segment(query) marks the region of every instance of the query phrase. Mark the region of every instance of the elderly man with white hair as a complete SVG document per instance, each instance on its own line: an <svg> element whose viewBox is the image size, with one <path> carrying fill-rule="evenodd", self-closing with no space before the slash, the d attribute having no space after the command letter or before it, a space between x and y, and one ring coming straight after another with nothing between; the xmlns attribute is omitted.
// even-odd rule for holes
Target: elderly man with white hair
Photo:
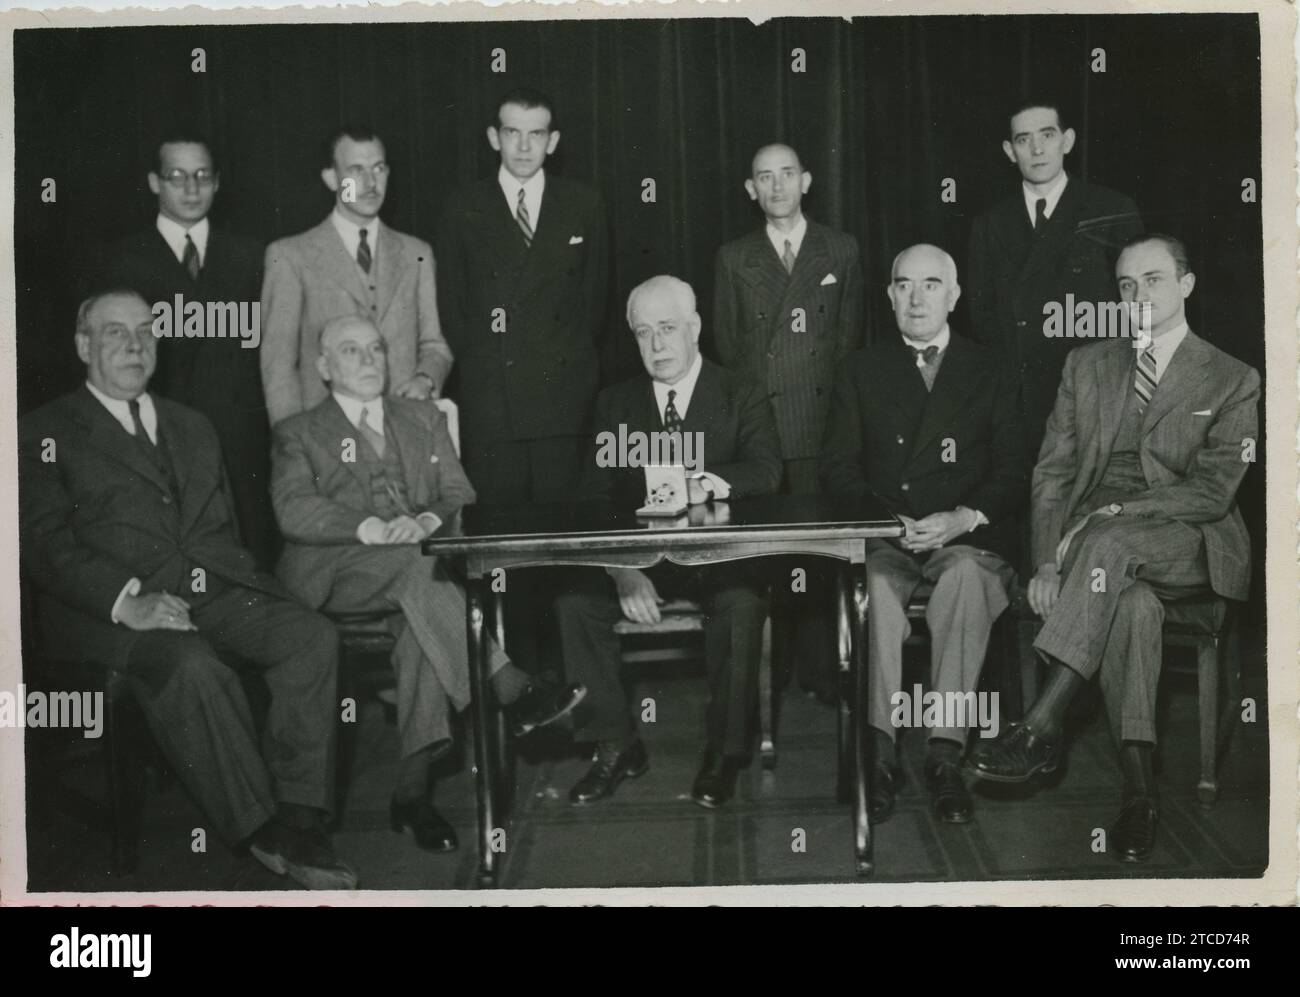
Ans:
<svg viewBox="0 0 1300 997"><path fill-rule="evenodd" d="M905 606L923 582L934 586L925 612L931 647L930 689L941 694L941 702L973 702L992 624L1007 605L1019 528L1018 516L1027 496L1028 464L1017 419L1018 398L1010 372L999 369L992 352L952 333L947 321L961 293L954 260L937 246L921 244L906 249L894 259L888 291L899 333L849 356L837 374L820 469L823 485L831 492L872 491L900 516L908 532L898 540L869 540L867 554L869 723L874 751L868 808L874 822L887 818L894 808L896 735L900 726L911 725L914 711L898 709L902 684L902 644L911 633ZM925 776L938 818L961 824L972 819L972 804L959 769L970 726L923 713L929 744Z"/></svg>
<svg viewBox="0 0 1300 997"><path fill-rule="evenodd" d="M751 748L750 717L757 703L756 680L765 607L763 574L751 561L688 568L666 562L644 571L630 568L580 571L556 602L569 677L587 688L589 711L576 735L597 745L591 768L569 793L573 804L587 804L611 795L623 779L644 774L649 764L620 675L620 646L613 627L622 617L641 623L658 622L664 598L689 596L704 605L709 702L706 720L706 751L691 796L701 807L717 807L732 796L738 770ZM770 405L763 390L740 375L705 360L698 351L701 324L691 286L673 276L657 276L636 287L628 299L627 316L647 373L606 389L597 398L593 430L619 438L638 433L699 433L703 443L702 466L691 470L707 473L715 497L734 499L777 492L782 476L781 452ZM580 490L630 511L645 503L645 476L641 466L605 467L592 456Z"/></svg>

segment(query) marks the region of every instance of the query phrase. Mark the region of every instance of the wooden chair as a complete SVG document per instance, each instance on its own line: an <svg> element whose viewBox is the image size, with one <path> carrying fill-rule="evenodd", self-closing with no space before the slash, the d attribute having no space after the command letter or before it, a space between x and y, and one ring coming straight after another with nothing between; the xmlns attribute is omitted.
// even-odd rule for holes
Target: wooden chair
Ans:
<svg viewBox="0 0 1300 997"><path fill-rule="evenodd" d="M1234 610L1227 600L1214 595L1203 595L1184 599L1164 601L1166 616L1162 631L1163 644L1167 647L1189 647L1195 650L1198 694L1200 757L1200 776L1197 787L1199 806L1208 811L1216 805L1218 789L1217 765L1230 739L1241 704L1239 635ZM1019 600L1013 607L1019 619L1022 686L1026 705L1037 697L1040 660L1032 646L1041 622L1028 607L1023 591L1019 590ZM1221 678L1226 686L1227 693L1221 708L1219 704L1219 689Z"/></svg>
<svg viewBox="0 0 1300 997"><path fill-rule="evenodd" d="M769 613L764 623L759 668L760 756L763 769L774 769L777 759L775 740L775 719L772 684L772 621ZM684 599L667 600L660 608L662 620L658 623L643 624L624 619L617 622L613 628L619 636L704 633L704 612L697 603ZM664 648L624 649L621 660L628 663L691 659L702 656L699 652L683 646L673 646Z"/></svg>

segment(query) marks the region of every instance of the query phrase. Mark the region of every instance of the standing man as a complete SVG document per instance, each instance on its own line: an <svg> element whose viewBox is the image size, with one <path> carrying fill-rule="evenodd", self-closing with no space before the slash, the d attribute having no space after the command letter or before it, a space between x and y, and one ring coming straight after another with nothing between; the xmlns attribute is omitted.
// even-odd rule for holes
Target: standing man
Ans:
<svg viewBox="0 0 1300 997"><path fill-rule="evenodd" d="M765 226L722 246L717 255L714 297L714 335L719 361L764 387L772 404L784 462L784 489L787 494L811 494L818 491L817 459L825 428L835 374L844 356L861 345L863 334L862 279L858 245L854 237L807 219L800 205L813 180L794 149L784 144L769 144L756 151L744 189L763 211ZM787 647L796 651L801 684L826 698L833 696L834 666L831 638L833 627L830 592L833 574L819 563L802 564L816 582L807 593L785 599L783 608L798 621ZM773 590L789 593L787 584Z"/></svg>
<svg viewBox="0 0 1300 997"><path fill-rule="evenodd" d="M436 302L434 256L427 242L391 229L379 220L390 172L383 143L370 128L347 125L334 133L325 145L321 177L336 201L330 216L309 231L274 242L267 249L262 301L263 341L261 348L261 373L271 425L323 401L329 394L316 369L321 330L330 319L356 313L372 319L387 345L391 393L422 401L438 395L452 364L452 353L442 335Z"/></svg>
<svg viewBox="0 0 1300 997"><path fill-rule="evenodd" d="M702 807L717 808L732 796L738 771L752 744L750 721L757 707L757 678L765 604L763 567L744 561L688 568L665 563L649 569L581 569L575 582L556 602L566 659L576 680L586 687L591 709L576 736L597 743L591 768L569 793L572 803L589 804L612 794L622 780L646 772L648 761L620 674L621 655L614 625L624 617L638 623L658 623L663 598L686 595L703 603L709 695L704 758L692 788L692 799ZM597 400L595 425L603 433L701 433L705 471L712 479L718 499L775 493L780 483L780 453L769 405L761 389L737 374L704 360L697 349L701 326L691 286L672 276L657 276L636 287L629 298L626 316L638 345L646 373L604 390ZM600 468L593 458L583 495L610 500L629 511L646 501L643 467Z"/></svg>
<svg viewBox="0 0 1300 997"><path fill-rule="evenodd" d="M481 504L518 504L570 500L586 457L591 413L599 381L599 359L606 321L608 251L606 211L599 193L585 184L547 172L543 165L560 141L551 100L540 92L519 88L500 99L487 140L501 160L496 175L473 184L451 197L440 227L439 310L457 359L463 461ZM549 603L540 596L539 571L511 580L511 599L507 601L507 630L512 658L528 671L539 670L540 629Z"/></svg>
<svg viewBox="0 0 1300 997"><path fill-rule="evenodd" d="M262 246L212 223L208 217L220 185L220 171L208 140L190 131L167 132L154 148L155 161L146 180L157 200L158 212L153 227L133 234L108 247L96 271L97 289L124 287L137 289L150 305L164 301L170 308L178 294L187 302L255 303L260 297ZM243 348L241 338L176 337L157 342L158 373L154 385L162 395L195 409L208 418L217 432L242 540L264 569L272 565L278 541L268 493L269 435L256 350Z"/></svg>
<svg viewBox="0 0 1300 997"><path fill-rule="evenodd" d="M543 164L561 140L548 96L522 88L502 97L486 138L501 158L497 175L469 186L451 198L440 229L439 252L444 277L439 283L439 305L448 338L458 358L462 441L466 471L483 503L518 503L566 499L587 455L589 421L599 379L599 348L605 332L608 252L605 208L598 192L585 184L547 172Z"/></svg>
<svg viewBox="0 0 1300 997"><path fill-rule="evenodd" d="M1079 341L1044 336L1044 304L1054 302L1065 308L1067 293L1077 302L1114 302L1113 262L1117 248L1143 229L1134 200L1116 191L1069 176L1064 169L1065 156L1074 148L1076 136L1060 103L1031 101L1015 105L1009 119L1009 135L1001 144L1008 161L1017 166L1022 180L1021 190L975 219L968 261L968 285L973 339L1000 350L1006 363L1019 375L1025 442L1031 459L1036 456L1055 397L1066 355Z"/></svg>
<svg viewBox="0 0 1300 997"><path fill-rule="evenodd" d="M888 293L900 333L850 356L838 373L822 460L822 478L829 492L874 491L898 512L908 531L901 540L867 540L869 723L873 747L869 802L871 820L880 822L891 814L896 797L894 698L902 689L903 644L911 632L905 608L922 582L934 585L925 611L932 655L929 687L948 701L957 695L974 701L992 625L1007 606L1029 469L1017 416L1014 381L993 352L951 333L947 320L960 295L955 261L939 247L919 244L901 252L893 263ZM938 819L954 824L970 821L973 807L959 768L970 729L947 720L929 730L925 778Z"/></svg>
<svg viewBox="0 0 1300 997"><path fill-rule="evenodd" d="M309 888L353 889L357 876L335 856L326 837L325 818L332 805L338 637L330 622L293 601L274 578L258 570L236 537L223 479L217 436L203 415L146 390L156 365L151 307L134 291L121 290L91 296L79 308L74 344L87 372L85 385L23 418L19 427L21 537L24 570L35 586L44 648L53 660L86 660L124 674L165 756L226 842L246 844L259 862ZM261 741L239 679L226 662L233 655L260 669L272 698Z"/></svg>
<svg viewBox="0 0 1300 997"><path fill-rule="evenodd" d="M1163 600L1213 592L1229 600L1248 598L1251 545L1234 496L1249 465L1244 448L1256 439L1260 381L1256 371L1205 342L1188 328L1184 308L1195 282L1184 245L1173 237L1155 234L1131 240L1120 254L1116 270L1122 300L1151 305L1151 336L1098 342L1071 352L1032 484L1033 562L1038 569L1028 588L1028 603L1046 621L1033 646L1050 668L1047 683L1023 722L971 758L976 776L994 781L1024 782L1059 765L1065 709L1076 692L1098 672L1123 776L1122 805L1108 841L1120 861L1144 861L1155 846L1159 807L1152 762L1156 742L1155 705L1162 653Z"/></svg>

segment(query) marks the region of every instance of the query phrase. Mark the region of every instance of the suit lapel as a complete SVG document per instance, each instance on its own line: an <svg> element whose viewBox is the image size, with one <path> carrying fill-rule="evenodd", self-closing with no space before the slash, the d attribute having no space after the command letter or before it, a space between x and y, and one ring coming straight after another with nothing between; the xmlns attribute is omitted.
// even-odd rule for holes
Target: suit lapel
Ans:
<svg viewBox="0 0 1300 997"><path fill-rule="evenodd" d="M408 418L406 409L398 406L385 404L386 435L397 445L404 478L410 492L409 497L412 506L416 508L428 501L436 500L438 495L427 495L424 488L425 474L429 464L430 440L419 424Z"/></svg>
<svg viewBox="0 0 1300 997"><path fill-rule="evenodd" d="M368 314L370 307L370 298L362 282L359 269L328 216L322 223L308 233L307 237L313 261L313 267L323 272L352 296L360 308L360 314Z"/></svg>
<svg viewBox="0 0 1300 997"><path fill-rule="evenodd" d="M507 204L495 177L475 185L468 196L470 203L466 210L468 222L476 237L482 239L496 257L503 268L512 271L519 268L527 251L516 221Z"/></svg>
<svg viewBox="0 0 1300 997"><path fill-rule="evenodd" d="M914 357L903 344L897 333L893 333L882 352L882 365L885 369L883 383L889 387L884 393L901 415L901 424L909 427L917 409L924 404L927 394L922 376L914 361Z"/></svg>
<svg viewBox="0 0 1300 997"><path fill-rule="evenodd" d="M332 394L317 408L312 426L313 432L329 453L342 454L341 444L344 439L352 439L359 450L361 443L360 433L351 423ZM359 460L355 460L342 462L357 481L368 500L370 492L370 481L362 471Z"/></svg>
<svg viewBox="0 0 1300 997"><path fill-rule="evenodd" d="M171 495L170 484L160 468L147 457L141 446L134 438L98 400L83 386L75 395L78 406L78 416L87 428L92 439L92 446L95 451L117 462L156 485L164 494Z"/></svg>
<svg viewBox="0 0 1300 997"><path fill-rule="evenodd" d="M950 341L928 396L922 418L911 449L911 458L915 459L939 434L954 425L957 415L978 383L979 375L971 363L971 356L963 340L950 332ZM913 363L913 373L920 379L920 372ZM921 377L922 389L925 383Z"/></svg>
<svg viewBox="0 0 1300 997"><path fill-rule="evenodd" d="M1022 195L1018 189L1016 195L998 205L994 210L993 229L996 240L1003 248L1002 258L1014 264L1018 269L1023 270L1030 256L1034 234L1025 209Z"/></svg>
<svg viewBox="0 0 1300 997"><path fill-rule="evenodd" d="M1042 233L1034 232L1028 221L1028 212L1022 215L1028 226L1030 245L1021 273L1021 280L1027 279L1032 272L1054 258L1054 253L1075 231L1084 200L1084 190L1081 181L1075 178L1070 178L1051 216L1046 220ZM1020 204L1023 210L1023 198Z"/></svg>
<svg viewBox="0 0 1300 997"><path fill-rule="evenodd" d="M571 215L563 186L548 176L538 216L533 227L534 231L530 248L526 250L519 282L520 293L526 293L533 283L547 278L548 263L558 258L571 233L566 230L565 221ZM516 221L512 215L509 222L516 230L516 239L523 240Z"/></svg>
<svg viewBox="0 0 1300 997"><path fill-rule="evenodd" d="M1210 354L1202 340L1189 330L1183 341L1175 352L1158 384L1144 415L1142 425L1142 436L1150 433L1156 424L1181 401L1195 392L1208 375Z"/></svg>
<svg viewBox="0 0 1300 997"><path fill-rule="evenodd" d="M763 228L748 236L742 274L747 283L760 298L767 311L769 321L778 314L785 290L790 278Z"/></svg>
<svg viewBox="0 0 1300 997"><path fill-rule="evenodd" d="M683 420L683 432L702 432L705 440L717 436L712 432L725 410L725 400L715 374L708 363L704 361L691 398L690 405ZM652 402L656 402L651 388ZM656 411L656 421L660 414Z"/></svg>
<svg viewBox="0 0 1300 997"><path fill-rule="evenodd" d="M1097 467L1104 468L1109 458L1120 427L1120 422L1128 400L1128 393L1133 390L1133 376L1134 372L1131 349L1126 341L1117 341L1116 347L1099 351L1095 363L1097 390L1096 402L1098 406Z"/></svg>
<svg viewBox="0 0 1300 997"><path fill-rule="evenodd" d="M830 270L829 242L822 227L810 220L792 272L786 280L780 302L776 311L782 322L786 321L791 312L811 287L817 286ZM774 337L781 324L775 321L772 327ZM764 241L768 243L769 249L773 249L764 232ZM780 263L780 269L784 275L784 265Z"/></svg>
<svg viewBox="0 0 1300 997"><path fill-rule="evenodd" d="M404 250L404 243L388 225L381 224L379 230L379 241L377 292L377 310L381 325L409 263Z"/></svg>

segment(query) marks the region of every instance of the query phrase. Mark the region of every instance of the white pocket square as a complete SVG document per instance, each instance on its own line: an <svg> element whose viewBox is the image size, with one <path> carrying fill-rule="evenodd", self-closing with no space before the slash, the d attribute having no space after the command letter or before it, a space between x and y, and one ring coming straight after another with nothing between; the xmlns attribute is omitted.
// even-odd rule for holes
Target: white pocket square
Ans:
<svg viewBox="0 0 1300 997"><path fill-rule="evenodd" d="M583 243L584 240L582 236L578 235L570 236L569 245L575 245Z"/></svg>
<svg viewBox="0 0 1300 997"><path fill-rule="evenodd" d="M820 281L820 286L825 286L837 283L837 279L833 273L829 273Z"/></svg>
<svg viewBox="0 0 1300 997"><path fill-rule="evenodd" d="M430 456L430 463L439 463L439 457L435 454Z"/></svg>
<svg viewBox="0 0 1300 997"><path fill-rule="evenodd" d="M1210 416L1212 413L1210 409L1200 411L1196 411L1191 414L1194 416Z"/></svg>

